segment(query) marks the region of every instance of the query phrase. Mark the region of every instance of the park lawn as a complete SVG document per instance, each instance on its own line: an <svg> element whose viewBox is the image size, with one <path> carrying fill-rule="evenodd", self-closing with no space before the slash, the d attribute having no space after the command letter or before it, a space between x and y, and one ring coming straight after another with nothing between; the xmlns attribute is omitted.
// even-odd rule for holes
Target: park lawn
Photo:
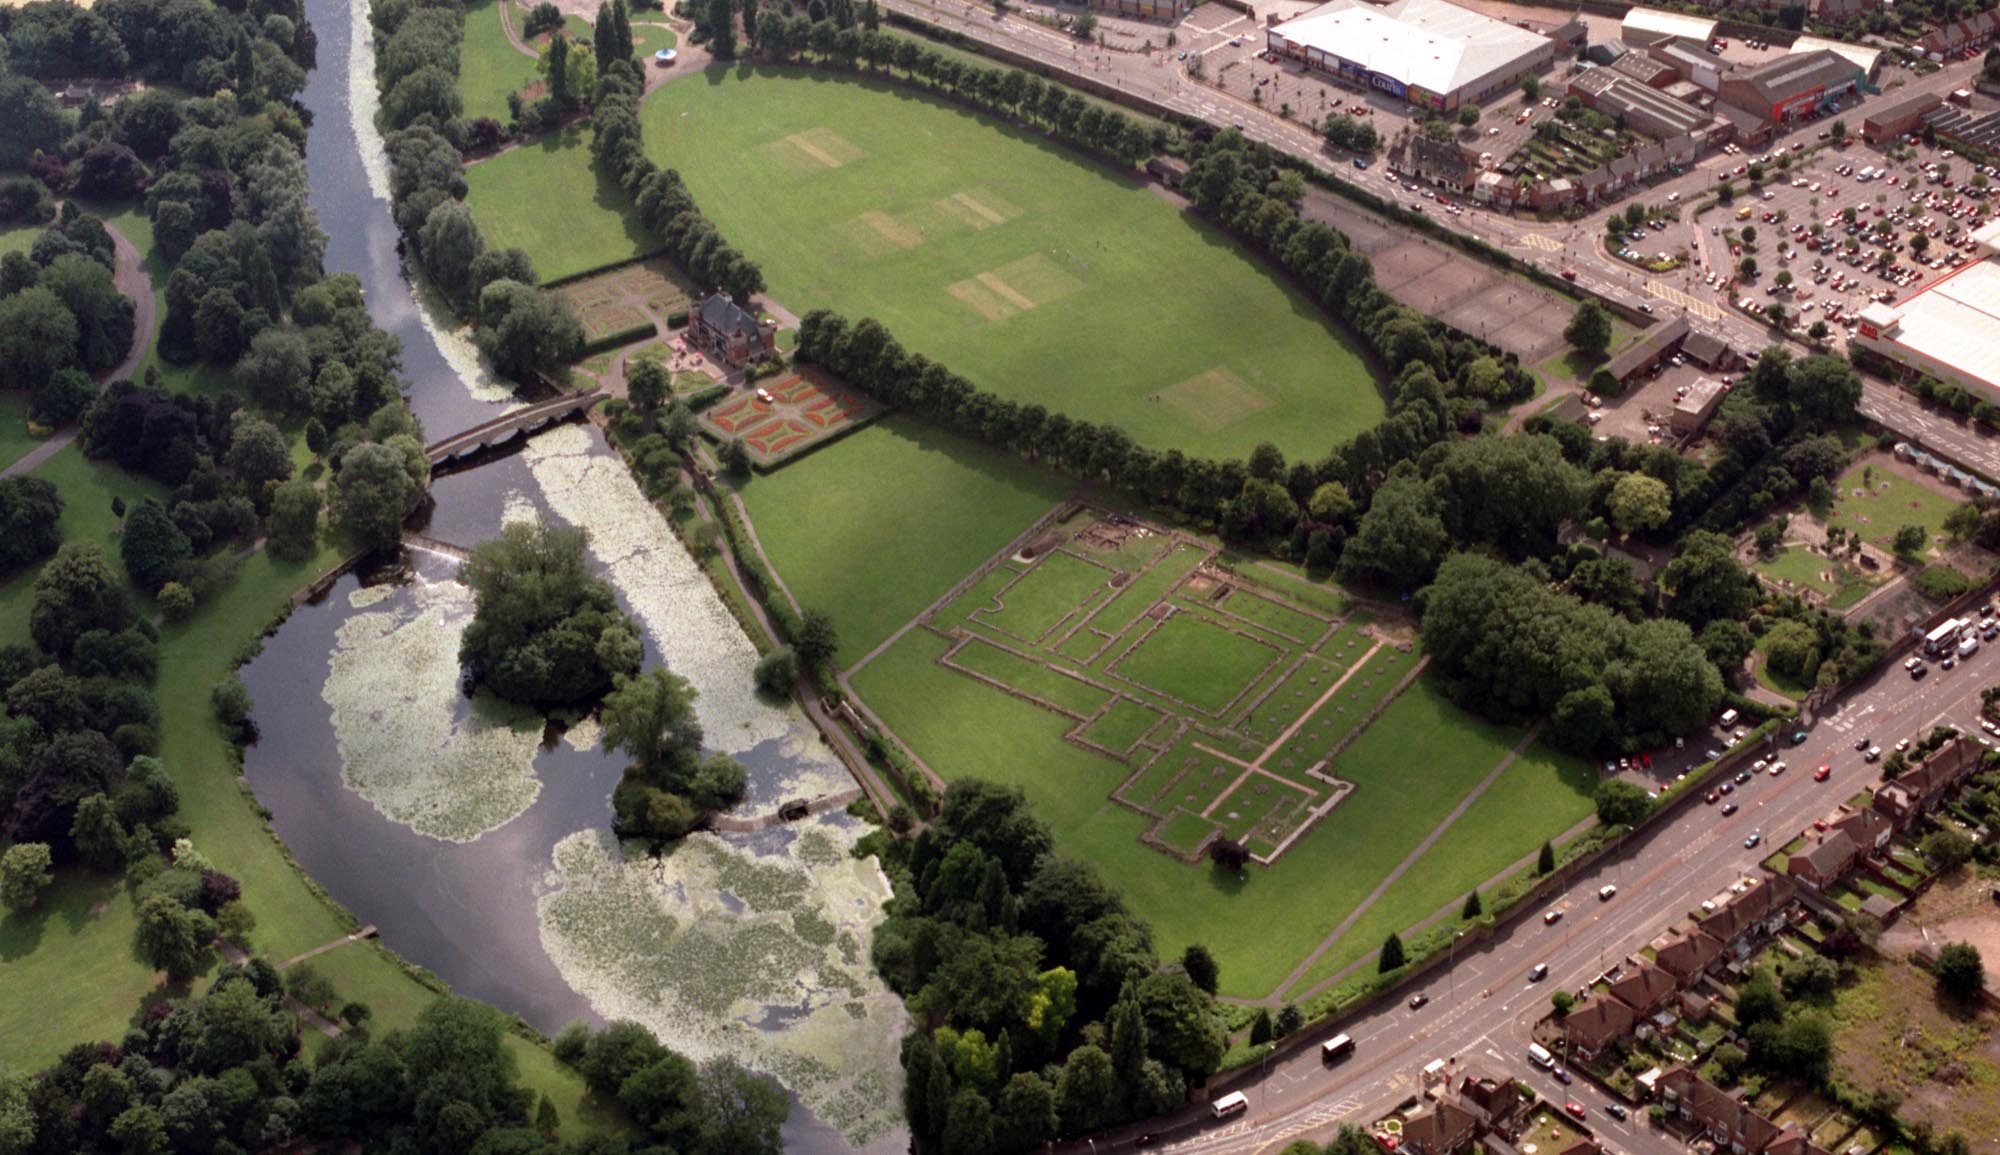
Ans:
<svg viewBox="0 0 2000 1155"><path fill-rule="evenodd" d="M666 25L634 22L632 26L635 53L647 67L653 67L651 58L656 51L678 47L678 39L673 30Z"/></svg>
<svg viewBox="0 0 2000 1155"><path fill-rule="evenodd" d="M1835 483L1836 501L1826 520L1827 525L1841 527L1886 550L1892 549L1896 530L1906 525L1921 525L1932 539L1943 533L1944 521L1960 503L1886 467L1879 456L1851 466ZM1856 489L1866 489L1865 495L1856 496Z"/></svg>
<svg viewBox="0 0 2000 1155"><path fill-rule="evenodd" d="M1358 919L1341 943L1332 948L1286 995L1303 1003L1306 991L1356 961L1373 955L1391 932L1403 932L1445 907L1457 908L1466 895L1524 859L1531 859L1543 842L1553 840L1594 813L1595 776L1591 764L1538 743L1525 750L1447 829L1444 835ZM1510 735L1502 729L1495 738L1505 742Z"/></svg>
<svg viewBox="0 0 2000 1155"><path fill-rule="evenodd" d="M492 248L520 247L529 254L539 277L548 282L654 251L660 243L646 232L630 201L614 180L598 173L591 163L588 128L574 126L468 166L464 174L470 191L467 198Z"/></svg>
<svg viewBox="0 0 2000 1155"><path fill-rule="evenodd" d="M1342 757L1333 772L1357 783L1358 789L1290 849L1274 868L1251 867L1246 881L1204 865L1188 865L1138 841L1150 820L1110 801L1108 795L1132 770L1062 740L1068 720L934 664L951 643L926 631L912 631L851 678L857 695L895 734L947 780L970 776L1021 787L1055 834L1059 851L1092 863L1152 928L1161 957L1176 957L1189 943L1204 942L1220 959L1222 994L1254 998L1268 995L1520 739L1519 732L1478 721L1452 707L1428 680L1419 679Z"/></svg>
<svg viewBox="0 0 2000 1155"><path fill-rule="evenodd" d="M0 468L10 465L31 450L40 440L29 433L27 427L28 400L25 394L14 392L0 393Z"/></svg>
<svg viewBox="0 0 2000 1155"><path fill-rule="evenodd" d="M40 226L18 226L0 230L0 256L15 252L26 253L43 230Z"/></svg>
<svg viewBox="0 0 2000 1155"><path fill-rule="evenodd" d="M893 415L746 484L741 494L769 561L800 605L832 613L840 639L839 664L851 665L1021 533L1067 493L1066 483L1056 475L917 421Z"/></svg>
<svg viewBox="0 0 2000 1155"><path fill-rule="evenodd" d="M166 487L107 462L88 460L74 442L40 464L30 475L54 484L65 505L59 524L64 542L93 542L101 546L114 571L124 574L119 538L120 519L111 511L112 498L122 498L129 509L146 497L165 500ZM34 582L46 561L17 570L0 588L0 644L29 644L29 613L32 606ZM132 590L133 607L149 617L152 612L151 600Z"/></svg>
<svg viewBox="0 0 2000 1155"><path fill-rule="evenodd" d="M1810 589L1824 595L1831 595L1838 587L1838 582L1822 576L1822 571L1838 571L1839 563L1797 545L1787 545L1772 559L1760 559L1754 563L1754 568L1765 575L1790 582L1794 588Z"/></svg>
<svg viewBox="0 0 2000 1155"><path fill-rule="evenodd" d="M139 1015L141 998L154 984L155 974L132 957L131 945L136 919L131 895L117 877L64 868L33 912L0 918L0 1062L22 1071L40 1069L77 1042L101 1039L116 1040Z"/></svg>
<svg viewBox="0 0 2000 1155"><path fill-rule="evenodd" d="M995 394L1121 428L1143 445L1215 457L1241 457L1263 440L1312 457L1380 419L1385 405L1355 341L1233 240L1154 194L1136 175L1116 173L1028 131L880 80L782 68L737 68L658 88L642 109L649 155L681 171L696 199L726 237L762 266L773 297L797 314L821 307L882 320L908 349L930 355Z"/></svg>
<svg viewBox="0 0 2000 1155"><path fill-rule="evenodd" d="M468 120L487 116L505 125L511 118L507 97L540 81L536 59L519 51L508 37L502 22L501 5L508 0L474 0L466 5L459 68L458 86L463 102L463 114Z"/></svg>

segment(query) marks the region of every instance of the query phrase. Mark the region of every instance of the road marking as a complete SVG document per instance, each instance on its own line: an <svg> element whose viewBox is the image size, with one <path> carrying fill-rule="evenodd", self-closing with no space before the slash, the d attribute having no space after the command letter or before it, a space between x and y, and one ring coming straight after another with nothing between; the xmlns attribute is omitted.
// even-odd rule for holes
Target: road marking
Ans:
<svg viewBox="0 0 2000 1155"><path fill-rule="evenodd" d="M1529 248L1550 252L1559 252L1563 250L1563 245L1558 241L1539 233L1528 232L1521 235L1520 240L1523 245Z"/></svg>
<svg viewBox="0 0 2000 1155"><path fill-rule="evenodd" d="M1657 280L1648 280L1643 287L1647 293L1660 298L1712 322L1721 320L1723 312L1712 303L1698 299L1672 286Z"/></svg>

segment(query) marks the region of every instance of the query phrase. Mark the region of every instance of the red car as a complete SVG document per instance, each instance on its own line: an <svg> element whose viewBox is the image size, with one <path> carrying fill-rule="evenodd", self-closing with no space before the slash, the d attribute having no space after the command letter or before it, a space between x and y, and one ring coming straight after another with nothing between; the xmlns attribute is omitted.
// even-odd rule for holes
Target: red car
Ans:
<svg viewBox="0 0 2000 1155"><path fill-rule="evenodd" d="M1813 776L1814 781L1819 782L1824 782L1830 777L1831 771L1830 765L1823 764L1818 767Z"/></svg>
<svg viewBox="0 0 2000 1155"><path fill-rule="evenodd" d="M1714 804L1720 799L1720 792L1712 790L1705 795L1705 802L1709 804Z"/></svg>
<svg viewBox="0 0 2000 1155"><path fill-rule="evenodd" d="M1586 1108L1580 1103L1574 1100L1568 1100L1565 1105L1565 1110L1574 1117L1580 1120L1586 1117Z"/></svg>

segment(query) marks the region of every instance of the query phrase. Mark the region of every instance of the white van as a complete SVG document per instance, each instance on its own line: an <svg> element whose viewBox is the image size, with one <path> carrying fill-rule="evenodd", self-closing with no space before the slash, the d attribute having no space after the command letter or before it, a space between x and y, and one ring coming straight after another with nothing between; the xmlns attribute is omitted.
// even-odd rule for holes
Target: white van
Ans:
<svg viewBox="0 0 2000 1155"><path fill-rule="evenodd" d="M1725 710L1720 716L1719 722L1722 727L1726 728L1734 726L1739 717L1739 712L1733 708Z"/></svg>
<svg viewBox="0 0 2000 1155"><path fill-rule="evenodd" d="M1342 1060L1352 1054L1355 1048L1355 1041L1349 1034L1341 1033L1322 1043L1322 1062L1330 1063Z"/></svg>
<svg viewBox="0 0 2000 1155"><path fill-rule="evenodd" d="M1967 658L1977 653L1980 644L1979 639L1976 635L1969 635L1960 642L1957 655L1961 658Z"/></svg>
<svg viewBox="0 0 2000 1155"><path fill-rule="evenodd" d="M1230 1093L1211 1102L1211 1114L1214 1119L1223 1119L1247 1112L1248 1100L1242 1091Z"/></svg>
<svg viewBox="0 0 2000 1155"><path fill-rule="evenodd" d="M1528 1050L1528 1056L1535 1065L1547 1070L1553 1066L1553 1056L1543 1047L1539 1044L1531 1044Z"/></svg>

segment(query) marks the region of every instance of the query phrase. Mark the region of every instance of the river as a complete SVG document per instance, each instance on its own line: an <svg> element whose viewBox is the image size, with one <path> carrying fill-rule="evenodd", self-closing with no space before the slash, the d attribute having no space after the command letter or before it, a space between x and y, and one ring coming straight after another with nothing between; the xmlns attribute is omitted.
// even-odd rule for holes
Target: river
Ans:
<svg viewBox="0 0 2000 1155"><path fill-rule="evenodd" d="M246 754L245 776L304 869L401 956L550 1034L576 1019L634 1018L695 1059L726 1054L780 1077L797 1102L785 1134L788 1149L805 1153L903 1150L897 1047L907 1018L869 966L869 942L889 888L877 865L848 853L865 827L838 812L752 834L696 835L661 860L619 847L609 836L609 797L623 760L602 752L590 720L563 734L529 714L459 692L455 651L472 604L449 556L411 551L401 565L344 577L324 598L295 612L244 670L262 737ZM710 747L733 754L751 771L746 813L767 813L783 798L845 790L853 783L796 707L761 701L750 687L755 651L704 576L593 427L568 426L543 435L518 453L436 481L426 535L465 548L495 535L507 519L540 516L586 527L594 562L644 629L648 666L662 664L691 680ZM372 58L361 0L307 0L320 54L303 99L313 117L307 156L314 208L328 234L327 269L359 276L376 323L402 340L411 404L432 438L481 422L512 402L479 367L468 343L421 303L401 272L374 113Z"/></svg>

